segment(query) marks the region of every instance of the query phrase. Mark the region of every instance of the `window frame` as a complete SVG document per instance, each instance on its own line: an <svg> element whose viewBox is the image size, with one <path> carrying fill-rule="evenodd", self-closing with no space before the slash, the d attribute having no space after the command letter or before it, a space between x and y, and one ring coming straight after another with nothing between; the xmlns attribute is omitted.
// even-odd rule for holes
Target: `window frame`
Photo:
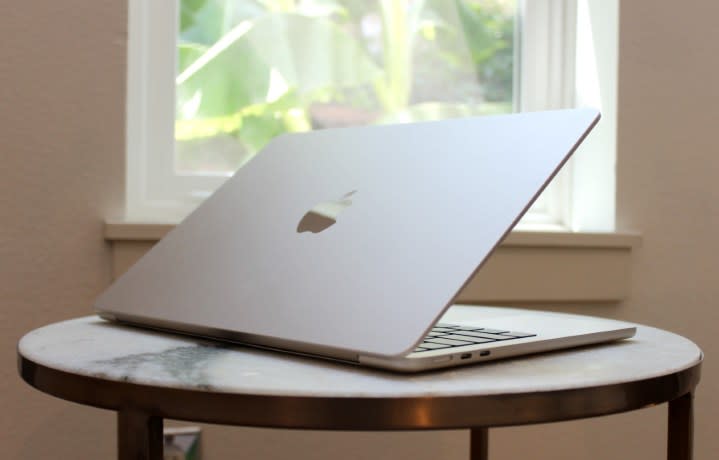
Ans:
<svg viewBox="0 0 719 460"><path fill-rule="evenodd" d="M127 195L125 219L131 221L180 221L227 179L232 174L179 174L174 172L174 149L176 42L178 26L179 0L151 1L129 0L127 131ZM518 0L521 14L517 24L521 31L516 49L520 80L515 82L515 93L519 95L521 111L573 107L576 101L575 83L576 55L575 45L578 4L591 0ZM559 174L520 222L519 227L525 229L562 230L576 228L573 210L573 167L571 162Z"/></svg>

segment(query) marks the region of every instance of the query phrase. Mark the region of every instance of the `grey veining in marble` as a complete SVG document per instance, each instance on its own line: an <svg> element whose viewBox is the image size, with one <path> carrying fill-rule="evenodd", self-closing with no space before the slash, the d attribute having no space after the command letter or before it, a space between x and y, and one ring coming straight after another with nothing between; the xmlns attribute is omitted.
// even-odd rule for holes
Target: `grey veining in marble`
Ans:
<svg viewBox="0 0 719 460"><path fill-rule="evenodd" d="M86 317L54 324L30 332L19 342L19 352L28 359L45 366L78 374L108 379L168 387L251 394L337 397L389 397L450 396L548 391L618 383L649 378L682 370L695 365L701 358L701 350L686 338L662 330L640 326L634 338L620 342L414 375L402 375L315 359L299 357L112 324L96 317Z"/></svg>

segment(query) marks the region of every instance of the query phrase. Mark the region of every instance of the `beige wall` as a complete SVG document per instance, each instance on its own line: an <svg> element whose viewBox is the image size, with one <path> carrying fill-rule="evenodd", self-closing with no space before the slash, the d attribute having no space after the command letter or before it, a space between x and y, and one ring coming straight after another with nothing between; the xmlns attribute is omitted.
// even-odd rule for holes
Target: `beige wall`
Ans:
<svg viewBox="0 0 719 460"><path fill-rule="evenodd" d="M125 11L123 1L100 1L64 0L60 2L21 1L0 3L0 409L0 449L5 459L111 458L113 429L111 414L49 398L29 388L17 377L15 351L17 341L23 333L46 323L88 313L89 300L103 288L110 278L108 249L102 240L103 217L123 203Z"/></svg>
<svg viewBox="0 0 719 460"><path fill-rule="evenodd" d="M114 447L113 414L60 401L32 390L15 375L15 343L24 332L52 321L88 313L91 300L110 280L110 259L101 231L103 218L121 209L123 188L125 13L124 2L66 0L62 2L17 2L0 8L0 250L0 408L0 443L5 458L36 460L50 458L111 458ZM618 222L621 229L642 231L644 244L635 253L631 298L620 305L586 306L586 312L640 321L674 330L694 338L709 355L697 401L697 458L719 458L719 439L712 434L719 402L711 390L719 383L713 356L719 352L719 339L715 334L719 311L713 303L719 296L719 239L719 188L714 182L719 169L714 123L719 117L719 63L715 58L717 3L712 0L699 0L678 4L668 0L634 0L621 3L621 49L619 94ZM467 437L464 433L362 434L288 432L214 427L207 431L207 459L244 458L350 458L465 458ZM601 458L661 458L665 426L663 407L632 414L546 426L495 430L492 449L495 459L526 458L580 459Z"/></svg>
<svg viewBox="0 0 719 460"><path fill-rule="evenodd" d="M633 275L633 295L622 307L624 317L670 329L690 337L702 347L707 358L697 398L697 416L696 445L699 459L719 458L719 440L714 431L719 418L719 370L715 364L719 351L719 218L719 146L716 127L719 120L719 63L716 52L719 33L715 23L719 13L719 3L711 0L696 0L681 2L661 1L626 1L622 3L619 96L618 226L637 229L643 233L643 249L638 252Z"/></svg>

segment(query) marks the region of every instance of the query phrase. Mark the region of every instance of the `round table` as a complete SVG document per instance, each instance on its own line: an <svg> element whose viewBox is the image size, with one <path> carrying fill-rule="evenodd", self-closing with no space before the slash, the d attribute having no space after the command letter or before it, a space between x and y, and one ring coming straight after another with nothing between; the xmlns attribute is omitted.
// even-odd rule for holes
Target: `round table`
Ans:
<svg viewBox="0 0 719 460"><path fill-rule="evenodd" d="M634 338L612 343L420 374L405 375L151 331L110 323L93 316L52 324L27 333L18 344L19 371L25 381L40 391L74 402L118 411L118 459L162 459L162 418L247 426L328 430L430 430L467 428L471 430L470 458L477 460L487 458L488 428L576 419L629 411L669 401L668 459L690 459L692 454L692 394L700 378L701 350L692 342L678 335L640 325Z"/></svg>

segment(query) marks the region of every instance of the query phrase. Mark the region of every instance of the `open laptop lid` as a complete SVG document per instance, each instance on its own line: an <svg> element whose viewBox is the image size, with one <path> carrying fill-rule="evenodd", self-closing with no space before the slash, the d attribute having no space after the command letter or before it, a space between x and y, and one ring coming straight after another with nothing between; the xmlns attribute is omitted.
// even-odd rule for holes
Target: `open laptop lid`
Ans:
<svg viewBox="0 0 719 460"><path fill-rule="evenodd" d="M254 336L298 351L328 349L356 354L401 355L411 351L553 176L599 118L597 110L577 109L385 126L347 128L279 136L169 234L96 300L96 310L150 324L169 324L180 329L236 333L250 342ZM337 216L336 223L317 233L310 232L332 223L331 215Z"/></svg>

